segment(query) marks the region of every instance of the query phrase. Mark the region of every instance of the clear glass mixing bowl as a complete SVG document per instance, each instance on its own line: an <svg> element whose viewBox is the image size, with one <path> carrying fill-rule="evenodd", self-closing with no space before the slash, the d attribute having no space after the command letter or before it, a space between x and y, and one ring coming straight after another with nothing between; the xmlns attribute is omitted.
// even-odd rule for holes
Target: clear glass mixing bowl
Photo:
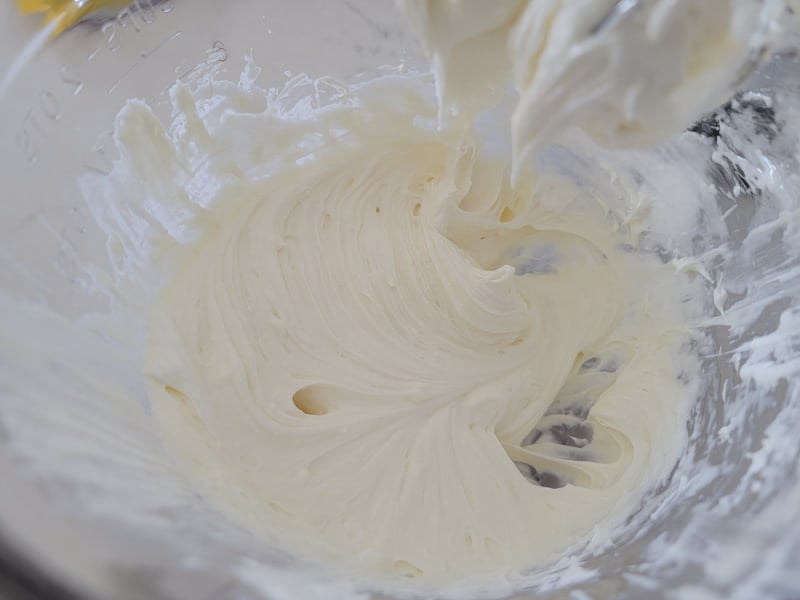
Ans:
<svg viewBox="0 0 800 600"><path fill-rule="evenodd" d="M298 72L347 80L385 65L425 66L421 49L390 2L365 0L239 0L228 2L209 0L139 0L116 16L82 24L51 43L26 66L0 99L0 179L2 186L0 257L0 560L10 584L82 598L347 598L359 592L347 579L306 569L225 519L182 479L165 455L151 426L140 371L141 323L130 323L125 334L103 330L93 318L108 308L92 290L92 280L111 270L105 237L86 208L77 180L83 172L108 173L115 155L110 133L115 115L130 97L146 98L161 118L169 119L168 87L202 63L221 65L221 76L237 80L248 55L261 69L260 86L279 85ZM800 99L800 65L790 51L771 60L747 85L753 91L697 126L695 135L707 137L707 157L687 159L687 166L714 187L717 205L697 217L709 219L705 233L684 236L662 252L701 257L688 267L709 278L709 291L724 311L758 313L748 326L733 326L723 318L702 324L716 346L703 360L705 393L689 425L691 444L668 483L652 493L613 544L587 560L565 560L541 572L521 598L800 598L800 317L800 252L791 252L800 237L796 118ZM37 34L37 18L17 16L13 2L0 3L0 74L6 71Z"/></svg>

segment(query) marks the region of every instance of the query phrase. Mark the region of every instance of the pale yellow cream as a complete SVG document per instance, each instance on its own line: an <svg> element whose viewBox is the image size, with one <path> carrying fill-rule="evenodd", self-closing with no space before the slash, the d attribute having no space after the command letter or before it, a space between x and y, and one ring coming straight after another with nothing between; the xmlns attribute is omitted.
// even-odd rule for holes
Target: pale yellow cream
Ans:
<svg viewBox="0 0 800 600"><path fill-rule="evenodd" d="M299 116L259 105L258 90L216 84L217 101L196 103L183 85L174 90L179 125L166 134L146 105L132 102L121 114L116 133L124 159L117 169L170 199L171 235L195 240L179 251L183 262L152 309L146 361L152 403L165 438L192 475L236 519L305 559L335 561L369 579L426 586L502 583L592 536L608 540L608 529L637 506L644 491L668 473L683 443L686 409L693 390L679 381L688 334L681 301L691 297L688 278L656 259L629 251L636 240L625 225L643 202L624 177L617 183L613 206L597 202L586 189L554 172L524 173L516 190L509 186L508 160L490 156L468 127L439 128L428 81L410 76L385 78L351 90L341 104Z"/></svg>

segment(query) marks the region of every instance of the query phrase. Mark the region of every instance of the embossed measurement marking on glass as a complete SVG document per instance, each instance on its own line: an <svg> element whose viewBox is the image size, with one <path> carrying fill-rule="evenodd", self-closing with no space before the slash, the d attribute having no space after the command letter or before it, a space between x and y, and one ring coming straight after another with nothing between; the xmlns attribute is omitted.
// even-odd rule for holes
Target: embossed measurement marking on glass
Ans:
<svg viewBox="0 0 800 600"><path fill-rule="evenodd" d="M161 41L149 50L139 52L139 60L129 67L107 90L107 94L111 94L121 82L140 66L149 58L160 50L170 42L176 39L182 35L182 31L177 31Z"/></svg>
<svg viewBox="0 0 800 600"><path fill-rule="evenodd" d="M53 86L36 91L14 135L14 142L25 163L31 168L37 163L49 137L55 133L55 125L62 117L62 109L69 104L69 97L78 97L85 88L85 80L79 75L80 69L64 62L59 68L60 82L67 90ZM103 50L114 53L122 47L122 31L127 30L139 33L156 21L159 14L170 14L174 8L174 1L137 0L103 24L97 46L85 56L84 64L90 62ZM30 45L30 49L22 53L18 67L5 74L0 85L0 94L6 85L11 85L18 71L27 66L46 42L49 34L45 28ZM140 54L141 59L131 70L180 33L171 36L147 53ZM111 86L117 85L125 75Z"/></svg>

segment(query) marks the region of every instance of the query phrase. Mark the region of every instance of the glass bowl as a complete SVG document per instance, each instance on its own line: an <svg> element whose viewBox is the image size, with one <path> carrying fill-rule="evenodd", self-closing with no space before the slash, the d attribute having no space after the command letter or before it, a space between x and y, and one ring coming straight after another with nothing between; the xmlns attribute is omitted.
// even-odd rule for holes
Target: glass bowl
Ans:
<svg viewBox="0 0 800 600"><path fill-rule="evenodd" d="M9 585L67 598L362 598L369 594L347 577L308 568L229 521L186 481L167 456L152 425L140 369L144 320L134 318L112 330L98 316L108 312L107 301L92 292L94 281L112 272L106 237L87 209L78 181L82 173L109 173L116 155L111 133L116 114L129 98L144 98L166 123L170 117L169 87L202 65L213 66L219 77L236 81L249 59L260 68L259 86L280 86L295 75L332 76L345 82L378 72L384 65L426 69L421 48L392 2L363 0L239 0L223 3L210 0L138 0L118 14L86 21L34 53L39 20L17 15L12 1L0 5L0 74L22 64L0 97L0 179L4 187L0 242L0 558ZM799 143L800 65L793 52L771 58L731 103L692 128L703 154L676 158L711 191L708 208L695 216L701 226L676 234L672 244L658 249L668 259L683 256L682 267L708 279L709 294L719 306L719 318L696 324L713 342L713 351L701 353L704 392L689 422L690 443L668 482L652 493L605 549L587 558L566 558L534 574L520 598L800 598L800 227Z"/></svg>

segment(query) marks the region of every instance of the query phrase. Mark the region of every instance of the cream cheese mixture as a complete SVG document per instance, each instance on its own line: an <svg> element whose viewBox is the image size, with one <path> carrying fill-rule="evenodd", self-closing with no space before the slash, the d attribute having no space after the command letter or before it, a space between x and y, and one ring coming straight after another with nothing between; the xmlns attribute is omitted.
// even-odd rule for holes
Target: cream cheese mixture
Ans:
<svg viewBox="0 0 800 600"><path fill-rule="evenodd" d="M493 586L500 590L578 545L611 543L614 528L639 506L645 493L667 478L686 441L688 412L699 389L691 319L709 306L700 282L641 242L652 219L681 204L681 184L648 196L632 170L614 170L614 154L597 146L626 146L650 142L681 130L729 84L751 49L742 29L758 15L734 1L713 3L719 17L709 21L693 2L664 2L586 40L586 30L614 3L496 2L403 3L432 55L437 84L425 74L395 72L338 90L328 103L297 101L257 87L252 69L237 83L215 81L211 96L181 82L172 87L173 123L165 128L145 103L131 100L117 118L115 134L120 157L109 179L84 180L87 197L108 198L119 188L142 199L145 214L110 217L126 226L119 238L147 240L147 264L125 257L118 238L108 245L128 275L159 265L161 290L150 310L145 362L151 404L166 443L189 474L233 519L304 560L335 564L383 587ZM519 92L508 141L508 115L488 115L474 128L475 113L497 102L509 71ZM664 42L680 47L680 67L658 67L646 87L629 77L653 67ZM569 173L586 158L597 159L603 180L590 185Z"/></svg>
<svg viewBox="0 0 800 600"><path fill-rule="evenodd" d="M680 447L691 388L679 382L681 348L689 339L680 303L690 294L686 277L656 259L626 252L627 230L565 179L531 175L511 190L504 164L491 161L468 132L436 129L435 109L406 78L391 78L353 90L358 105L323 110L312 122L287 124L281 136L297 144L316 131L338 132L271 178L257 176L272 125L266 117L228 114L219 130L209 131L188 104L181 146L193 149L199 164L214 156L214 177L231 178L215 198L212 222L165 290L151 317L147 371L152 379L151 396L168 438L177 442L226 501L297 550L349 558L380 573L438 580L495 575L538 564L584 535L615 510L631 509L641 489L667 473ZM150 134L157 125L146 107L132 103L120 118L119 140L133 144L146 172L181 163L185 154L170 145L153 147Z"/></svg>

